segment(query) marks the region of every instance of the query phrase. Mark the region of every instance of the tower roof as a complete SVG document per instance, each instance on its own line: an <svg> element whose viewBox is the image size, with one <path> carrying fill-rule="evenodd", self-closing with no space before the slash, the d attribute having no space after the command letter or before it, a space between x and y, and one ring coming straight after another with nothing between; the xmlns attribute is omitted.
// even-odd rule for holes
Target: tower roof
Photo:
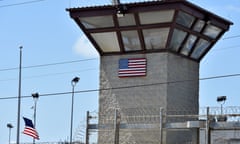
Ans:
<svg viewBox="0 0 240 144"><path fill-rule="evenodd" d="M132 53L171 52L199 62L228 29L233 23L204 9L197 6L185 0L164 0L162 1L156 1L110 5L75 8L66 9L69 11L70 15L85 34L100 54L101 55L110 55Z"/></svg>

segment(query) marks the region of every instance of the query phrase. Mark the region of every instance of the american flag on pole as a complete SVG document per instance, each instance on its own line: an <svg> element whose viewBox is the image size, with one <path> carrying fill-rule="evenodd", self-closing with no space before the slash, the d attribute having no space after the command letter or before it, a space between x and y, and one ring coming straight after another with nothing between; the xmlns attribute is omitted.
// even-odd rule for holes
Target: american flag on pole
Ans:
<svg viewBox="0 0 240 144"><path fill-rule="evenodd" d="M145 76L146 76L147 64L146 58L130 58L128 59L120 59L119 62L119 68L118 75L120 78L127 77Z"/></svg>
<svg viewBox="0 0 240 144"><path fill-rule="evenodd" d="M39 141L39 136L35 128L34 127L33 123L31 122L33 121L27 118L23 117L25 123L25 127L23 133L24 134L28 135L34 138L34 139L38 139Z"/></svg>

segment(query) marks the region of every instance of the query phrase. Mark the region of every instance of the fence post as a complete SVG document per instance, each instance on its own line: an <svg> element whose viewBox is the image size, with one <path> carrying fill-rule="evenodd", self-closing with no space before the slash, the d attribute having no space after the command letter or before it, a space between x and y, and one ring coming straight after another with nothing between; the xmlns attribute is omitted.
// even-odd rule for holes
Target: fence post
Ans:
<svg viewBox="0 0 240 144"><path fill-rule="evenodd" d="M163 121L163 109L164 108L160 107L160 118L159 116L160 120L160 128L159 126L160 130L159 128L160 132L160 140L159 144L162 144L162 137L163 127L162 129L163 123L162 125Z"/></svg>
<svg viewBox="0 0 240 144"><path fill-rule="evenodd" d="M205 138L206 144L210 144L210 137L209 124L209 107L207 107L206 120L206 135L205 136L206 140Z"/></svg>

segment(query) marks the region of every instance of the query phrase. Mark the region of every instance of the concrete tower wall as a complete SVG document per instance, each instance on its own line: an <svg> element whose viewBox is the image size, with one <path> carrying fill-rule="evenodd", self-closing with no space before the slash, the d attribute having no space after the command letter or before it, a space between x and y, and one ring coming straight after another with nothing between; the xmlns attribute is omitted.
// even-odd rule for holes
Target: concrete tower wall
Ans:
<svg viewBox="0 0 240 144"><path fill-rule="evenodd" d="M193 61L175 55L169 54L168 57L168 71L167 69L168 77L168 81L169 83L167 87L167 110L166 115L188 115L193 114L197 115L199 107L199 64ZM172 130L163 132L165 133L163 142L167 144L174 144L177 142L182 144L193 143L191 144L197 143L198 138L198 134L197 129L192 129L190 130L180 130L174 131ZM197 118L193 119L194 118L180 117L168 117L165 122L183 122L189 120L197 120Z"/></svg>
<svg viewBox="0 0 240 144"><path fill-rule="evenodd" d="M182 57L167 52L165 53L135 54L112 56L101 56L100 75L100 86L101 90L99 96L99 125L105 126L114 123L115 115L115 109L118 109L121 119L121 123L128 124L135 124L136 127L141 127L142 131L126 130L120 129L119 135L121 143L156 144L160 142L159 119L160 107L164 109L168 114L191 113L198 114L198 75L199 65L198 63ZM118 78L118 74L119 58L142 58L144 57L147 59L147 77ZM115 139L115 133L114 129L109 127L107 131L106 128L99 130L98 144L112 144ZM151 127L156 128L149 130L144 128L147 124L151 124ZM163 141L167 140L167 133L165 131ZM170 118L165 118L164 121L170 121Z"/></svg>
<svg viewBox="0 0 240 144"><path fill-rule="evenodd" d="M166 72L168 74L168 78L167 97L167 106L168 114L179 114L177 115L186 114L198 114L199 104L199 63L171 54L168 55L168 59L167 66L168 68Z"/></svg>

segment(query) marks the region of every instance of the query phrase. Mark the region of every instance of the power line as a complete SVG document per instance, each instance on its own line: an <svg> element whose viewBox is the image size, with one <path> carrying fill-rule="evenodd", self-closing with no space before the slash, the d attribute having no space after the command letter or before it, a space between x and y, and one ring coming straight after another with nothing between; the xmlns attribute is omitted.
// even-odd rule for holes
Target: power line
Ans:
<svg viewBox="0 0 240 144"><path fill-rule="evenodd" d="M50 73L38 75L31 76L23 77L23 79L30 79L35 78L46 77L54 75L54 76L58 75L62 75L71 73L82 72L90 71L97 70L97 68L87 68L89 69L85 69L78 71L72 71L64 72L54 73ZM5 81L17 80L19 78L7 78L3 79L0 79L0 82Z"/></svg>
<svg viewBox="0 0 240 144"><path fill-rule="evenodd" d="M240 35L234 35L236 36L231 36L223 38L223 40L229 39L236 38L240 37Z"/></svg>
<svg viewBox="0 0 240 144"><path fill-rule="evenodd" d="M222 48L212 49L212 51L218 51L231 49L238 48L240 47L240 45L233 45L235 46L224 47Z"/></svg>
<svg viewBox="0 0 240 144"><path fill-rule="evenodd" d="M82 62L87 61L96 60L99 58L92 58L88 59L76 60L68 61L58 62L52 63L42 64L27 66L21 68L25 69L34 68L43 67L52 66L59 65L68 64ZM72 73L73 71L72 72L68 72L56 73L45 74L33 76L27 77L27 78L44 77L44 76L57 75L69 73ZM226 47L219 49L213 49L213 51L223 50L227 49L238 48L240 45L235 45L237 46ZM6 68L0 69L0 72L7 71L16 70L20 69L17 67L13 67L15 68ZM9 79L4 79L0 80L1 81L15 80L15 78L7 78ZM84 71L93 70L93 68L89 69L81 70Z"/></svg>
<svg viewBox="0 0 240 144"><path fill-rule="evenodd" d="M36 65L26 66L21 67L24 69L32 68L43 67L52 66L59 65L68 64L80 62L87 61L96 60L99 58L92 58L88 59L76 60L70 61L66 61L53 63L43 64ZM237 46L226 47L219 49L213 49L211 50L216 51L228 49L239 48L240 46L240 45L235 45ZM13 67L11 68L4 68L0 69L0 72L5 71L18 70L18 67ZM237 37L238 36L236 36L232 36L234 37L226 37L225 39ZM238 37L240 37L240 34L239 36Z"/></svg>
<svg viewBox="0 0 240 144"><path fill-rule="evenodd" d="M80 60L66 61L53 63L43 64L35 65L22 67L23 69L34 68L41 67L52 66L57 65L68 64L80 62L85 61L96 60L99 58L93 58L89 59L84 59ZM240 47L240 45L236 45L236 46L227 47L219 49L213 49L213 51L219 50L223 50L228 49L236 48ZM18 70L18 67L14 67L12 68L6 68L0 69L0 72L3 71ZM223 38L223 40L228 39L240 37L240 35L235 35L237 36L231 36ZM42 1L44 0L40 0Z"/></svg>
<svg viewBox="0 0 240 144"><path fill-rule="evenodd" d="M34 68L41 67L53 66L58 65L68 64L80 62L86 61L97 60L97 58L92 58L90 59L84 59L80 60L68 61L59 62L53 63L43 64L28 66L23 66L22 69ZM13 67L15 68L10 68L0 69L0 72L3 71L17 70L20 68L17 67Z"/></svg>
<svg viewBox="0 0 240 144"><path fill-rule="evenodd" d="M46 1L44 0L33 0L31 1L27 1L19 3L8 4L4 5L0 5L0 8L9 7L13 6L17 6L22 5L35 3L43 1ZM4 0L2 0L2 1L3 1Z"/></svg>
<svg viewBox="0 0 240 144"><path fill-rule="evenodd" d="M148 84L134 85L118 87L109 88L101 89L91 89L87 90L75 91L75 93L85 93L101 91L111 90L122 89L126 89L140 87L144 87L158 85L167 84L178 83L189 82L193 82L197 80L180 80L178 81L165 82L155 83ZM232 77L236 77L240 76L240 73L236 74L234 74L226 75L217 76L202 78L198 79L198 81L207 80L223 78ZM67 95L73 93L71 92L59 92L57 93L52 93L40 94L39 96L43 97L56 96ZM13 96L9 97L4 97L0 98L0 100L4 100L15 99L18 97L16 96ZM32 98L32 96L22 96L22 98Z"/></svg>
<svg viewBox="0 0 240 144"><path fill-rule="evenodd" d="M200 80L204 80L217 79L222 78L233 77L240 76L240 74L232 74L228 75L216 76L204 78L198 79Z"/></svg>

